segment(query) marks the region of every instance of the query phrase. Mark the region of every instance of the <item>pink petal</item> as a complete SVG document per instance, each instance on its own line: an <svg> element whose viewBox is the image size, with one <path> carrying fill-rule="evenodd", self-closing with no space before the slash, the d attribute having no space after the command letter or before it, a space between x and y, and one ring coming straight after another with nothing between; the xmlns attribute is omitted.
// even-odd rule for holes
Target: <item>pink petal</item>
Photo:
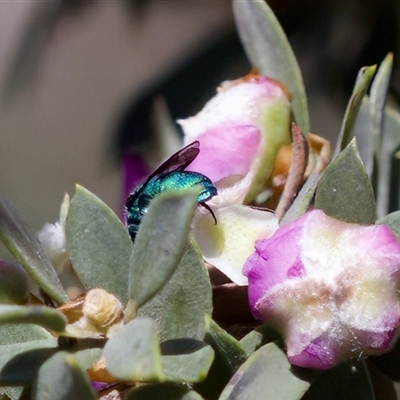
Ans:
<svg viewBox="0 0 400 400"><path fill-rule="evenodd" d="M207 176L215 183L224 178L231 176L237 176L241 177L245 176L248 172L256 154L261 140L259 129L253 126L247 125L235 125L227 123L224 125L213 127L206 131L198 138L201 142L201 150L198 156L186 170L198 172Z"/></svg>

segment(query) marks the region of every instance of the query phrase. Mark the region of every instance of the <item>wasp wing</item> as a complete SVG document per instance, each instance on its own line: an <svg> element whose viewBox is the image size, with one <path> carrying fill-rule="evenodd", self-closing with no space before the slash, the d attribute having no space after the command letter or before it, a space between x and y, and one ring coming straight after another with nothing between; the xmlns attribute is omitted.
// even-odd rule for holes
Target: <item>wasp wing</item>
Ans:
<svg viewBox="0 0 400 400"><path fill-rule="evenodd" d="M177 152L159 166L149 177L149 179L157 175L174 171L179 170L183 170L190 165L200 152L199 145L199 141L194 141Z"/></svg>
<svg viewBox="0 0 400 400"><path fill-rule="evenodd" d="M158 175L175 171L179 170L183 170L192 163L192 161L196 158L200 151L199 145L199 141L195 141L181 149L160 165L155 171L151 173L145 181L135 190L129 195L127 200L127 204L132 202L136 198L140 195L140 193L144 190L151 179Z"/></svg>

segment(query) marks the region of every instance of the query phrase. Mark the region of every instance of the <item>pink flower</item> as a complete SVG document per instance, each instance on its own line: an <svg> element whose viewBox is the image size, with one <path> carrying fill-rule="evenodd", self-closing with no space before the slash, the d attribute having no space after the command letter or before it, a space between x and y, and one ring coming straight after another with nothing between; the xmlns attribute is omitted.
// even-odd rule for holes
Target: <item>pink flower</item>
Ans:
<svg viewBox="0 0 400 400"><path fill-rule="evenodd" d="M289 95L285 87L277 81L258 75L253 74L237 80L223 83L217 95L207 103L203 109L196 115L187 119L178 121L184 130L186 144L199 140L202 148L199 155L187 169L199 172L209 177L219 189L219 195L210 201L210 205L250 203L267 187L279 148L284 145L290 143L290 119L291 105Z"/></svg>
<svg viewBox="0 0 400 400"><path fill-rule="evenodd" d="M400 300L397 293L400 277L400 246L390 229L386 225L362 226L342 222L326 216L321 210L313 210L294 221L278 229L270 239L256 241L256 250L246 261L243 272L248 277L250 306L255 317L271 324L281 332L286 342L288 359L292 364L308 368L328 369L345 360L365 355L377 355L390 350L398 336L400 320Z"/></svg>
<svg viewBox="0 0 400 400"><path fill-rule="evenodd" d="M187 169L204 174L211 179L218 190L218 195L206 202L212 208L218 222L216 226L204 210L198 210L193 226L192 232L202 252L204 259L222 272L237 285L247 285L247 279L242 273L243 264L252 251L256 240L269 238L278 227L278 218L270 212L252 208L242 205L251 203L270 186L271 176L279 148L291 142L290 125L291 102L287 89L277 81L255 74L234 81L223 83L216 96L208 102L198 114L188 119L179 121L184 131L186 145L197 139L200 143L200 153Z"/></svg>

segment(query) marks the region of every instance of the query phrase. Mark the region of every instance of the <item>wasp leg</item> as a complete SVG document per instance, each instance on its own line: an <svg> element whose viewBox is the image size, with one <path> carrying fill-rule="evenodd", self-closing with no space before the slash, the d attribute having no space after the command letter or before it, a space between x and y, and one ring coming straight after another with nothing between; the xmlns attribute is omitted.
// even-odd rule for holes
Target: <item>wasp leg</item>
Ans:
<svg viewBox="0 0 400 400"><path fill-rule="evenodd" d="M217 224L217 220L213 211L206 203L202 202L203 203L198 203L210 212L214 220L216 226Z"/></svg>

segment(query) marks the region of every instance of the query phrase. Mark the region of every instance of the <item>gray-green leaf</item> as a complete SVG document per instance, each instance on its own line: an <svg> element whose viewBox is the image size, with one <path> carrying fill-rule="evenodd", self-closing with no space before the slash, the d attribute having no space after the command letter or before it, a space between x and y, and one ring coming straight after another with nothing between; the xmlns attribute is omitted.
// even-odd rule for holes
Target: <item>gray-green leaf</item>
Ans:
<svg viewBox="0 0 400 400"><path fill-rule="evenodd" d="M39 371L36 384L33 391L33 400L40 400L70 399L72 398L90 400L95 400L95 393L90 384L89 378L86 374L79 366L74 356L66 352L58 352L43 364Z"/></svg>
<svg viewBox="0 0 400 400"><path fill-rule="evenodd" d="M69 299L64 290L52 265L39 241L37 236L28 225L27 223L19 213L4 197L0 195L0 239L12 254L44 291L59 305L66 303Z"/></svg>
<svg viewBox="0 0 400 400"><path fill-rule="evenodd" d="M323 210L326 214L332 217L349 223L368 224L373 224L375 221L375 205L374 194L370 180L364 168L358 152L355 138L350 143L333 161L326 169L320 181L316 192L315 203L316 207Z"/></svg>
<svg viewBox="0 0 400 400"><path fill-rule="evenodd" d="M320 177L320 175L316 173L312 173L304 184L293 203L289 209L285 214L281 221L281 225L284 225L299 217L305 213L308 209L312 203L317 187Z"/></svg>
<svg viewBox="0 0 400 400"><path fill-rule="evenodd" d="M0 375L0 380L1 384L12 385L18 385L31 384L42 364L55 354L58 349L51 347L49 348L41 348L25 351L14 356L2 369Z"/></svg>
<svg viewBox="0 0 400 400"><path fill-rule="evenodd" d="M382 126L383 114L387 96L393 64L393 54L389 53L380 65L376 73L376 75L371 85L370 96L371 108L370 108L372 124L372 134L375 142L374 148L379 152L379 148L378 144Z"/></svg>
<svg viewBox="0 0 400 400"><path fill-rule="evenodd" d="M353 91L353 92L348 103L337 142L335 153L334 155L336 155L342 150L348 146L354 136L354 126L363 98L366 93L376 70L376 65L368 67L364 67L359 71Z"/></svg>
<svg viewBox="0 0 400 400"><path fill-rule="evenodd" d="M0 323L17 323L30 324L30 323L38 325L55 332L63 332L65 328L67 321L66 317L60 312L47 306L34 306L0 305Z"/></svg>
<svg viewBox="0 0 400 400"><path fill-rule="evenodd" d="M67 250L72 262L74 269L82 282L88 289L102 288L115 295L125 304L128 300L128 290L129 260L133 246L125 227L112 210L96 196L81 186L77 185L76 192L71 201L66 222Z"/></svg>
<svg viewBox="0 0 400 400"><path fill-rule="evenodd" d="M126 381L161 381L165 379L162 369L161 358L161 352L155 322L148 318L136 318L128 323L115 334L107 343L104 349L104 355L108 371L116 378Z"/></svg>
<svg viewBox="0 0 400 400"><path fill-rule="evenodd" d="M213 346L218 355L222 358L225 364L229 369L232 375L246 359L247 355L241 343L219 326L208 314L206 317L207 327L208 327L205 338L206 342Z"/></svg>
<svg viewBox="0 0 400 400"><path fill-rule="evenodd" d="M130 286L130 303L128 309L128 318L130 313L134 315L136 310L152 298L169 280L178 266L183 254L190 229L190 225L197 202L198 190L180 191L163 193L155 198L151 203L138 232L130 261L130 272L129 276Z"/></svg>
<svg viewBox="0 0 400 400"><path fill-rule="evenodd" d="M9 344L0 346L0 381L2 385L7 384L12 384L12 385L24 383L31 381L35 376L36 372L45 360L53 355L57 350L57 341L54 337L50 339L29 341L29 342Z"/></svg>
<svg viewBox="0 0 400 400"><path fill-rule="evenodd" d="M294 374L285 354L277 345L271 343L262 347L250 356L247 360L239 369L225 388L218 400L238 400L257 399L274 400L279 399L296 400L300 400L311 384L306 381L300 379Z"/></svg>
<svg viewBox="0 0 400 400"><path fill-rule="evenodd" d="M378 217L382 217L389 212L398 210L400 207L400 171L398 158L398 154L394 154L400 150L400 113L395 109L389 106L386 106L384 115L381 140L380 150L377 156L378 160L379 180L377 190L377 202L379 206L377 210Z"/></svg>
<svg viewBox="0 0 400 400"><path fill-rule="evenodd" d="M388 209L388 189L387 191L389 168L389 158L386 152L382 148L384 144L382 140L384 112L389 85L393 64L393 54L389 53L378 68L376 75L371 85L370 96L371 108L370 106L371 120L371 127L375 151L378 162L377 209L378 216L382 216L387 213Z"/></svg>
<svg viewBox="0 0 400 400"><path fill-rule="evenodd" d="M195 383L204 380L209 370L214 359L214 350L208 345L200 341L192 339L174 339L161 343L162 359L162 365L167 381Z"/></svg>
<svg viewBox="0 0 400 400"><path fill-rule="evenodd" d="M230 335L210 318L210 316L206 316L207 331L205 337L205 341L212 346L215 352L215 358L208 375L204 381L196 385L195 389L207 399L216 399L220 394L227 383L239 367L246 359L246 353L240 342Z"/></svg>
<svg viewBox="0 0 400 400"><path fill-rule="evenodd" d="M363 99L353 127L353 133L356 138L359 152L364 165L364 167L370 178L372 177L375 166L374 164L375 162L375 153L372 132L372 127L370 115L370 110L371 106L369 97L366 94Z"/></svg>
<svg viewBox="0 0 400 400"><path fill-rule="evenodd" d="M186 245L184 252L178 267L173 276L156 296L139 309L138 316L147 316L157 321L161 340L171 339L184 337L202 340L204 338L205 328L204 315L211 314L212 306L212 294L210 280L200 252L194 242L190 239Z"/></svg>
<svg viewBox="0 0 400 400"><path fill-rule="evenodd" d="M295 122L306 135L309 130L309 120L306 95L300 69L291 47L281 26L270 8L264 1L250 0L233 0L233 9L238 31L248 57L253 66L257 68L261 74L277 80L281 82L288 87L292 97L292 104Z"/></svg>
<svg viewBox="0 0 400 400"><path fill-rule="evenodd" d="M21 326L17 324L7 324L3 323L5 324L0 324L0 345L6 345L16 343L21 343L33 341L54 338L48 331L37 325L29 324L24 325L23 329L21 329Z"/></svg>
<svg viewBox="0 0 400 400"><path fill-rule="evenodd" d="M255 351L262 346L268 343L279 340L281 338L278 332L268 324L263 324L250 332L239 341L244 350L245 350L248 358L251 354Z"/></svg>

